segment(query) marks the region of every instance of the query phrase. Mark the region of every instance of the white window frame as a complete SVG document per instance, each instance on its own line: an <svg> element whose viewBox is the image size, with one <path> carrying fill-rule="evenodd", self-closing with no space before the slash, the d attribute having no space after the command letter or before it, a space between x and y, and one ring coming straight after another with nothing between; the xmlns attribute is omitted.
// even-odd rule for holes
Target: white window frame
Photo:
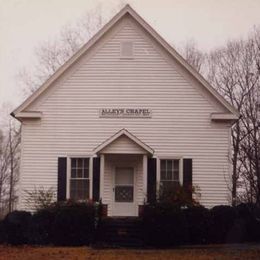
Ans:
<svg viewBox="0 0 260 260"><path fill-rule="evenodd" d="M89 179L88 177L89 183L89 199L91 200L93 197L93 157L91 156L87 156L73 155L67 157L67 172L66 189L66 198L69 199L70 199L70 189L71 171L71 160L74 159L89 159ZM85 179L84 177L83 179Z"/></svg>
<svg viewBox="0 0 260 260"><path fill-rule="evenodd" d="M134 42L129 40L124 40L120 42L120 59L134 59ZM130 56L126 56L122 55L122 45L125 43L131 43L132 45L132 55Z"/></svg>
<svg viewBox="0 0 260 260"><path fill-rule="evenodd" d="M157 158L157 190L159 195L159 191L161 180L161 160L179 160L179 181L180 185L183 185L183 157L163 156L165 157L161 157Z"/></svg>

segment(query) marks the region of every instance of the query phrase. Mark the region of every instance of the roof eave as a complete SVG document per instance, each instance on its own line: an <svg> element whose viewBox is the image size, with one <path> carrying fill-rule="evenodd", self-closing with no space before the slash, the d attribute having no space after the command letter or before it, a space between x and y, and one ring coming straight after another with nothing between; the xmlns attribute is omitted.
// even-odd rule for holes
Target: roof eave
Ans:
<svg viewBox="0 0 260 260"><path fill-rule="evenodd" d="M13 111L10 115L15 118L19 120L20 121L22 121L24 119L41 119L42 117L42 112L34 111L30 111L28 112L19 112L16 114L13 113Z"/></svg>
<svg viewBox="0 0 260 260"><path fill-rule="evenodd" d="M211 119L211 121L216 122L225 122L233 124L239 120L241 116L240 115L238 116L234 114L228 113L212 113L210 117Z"/></svg>

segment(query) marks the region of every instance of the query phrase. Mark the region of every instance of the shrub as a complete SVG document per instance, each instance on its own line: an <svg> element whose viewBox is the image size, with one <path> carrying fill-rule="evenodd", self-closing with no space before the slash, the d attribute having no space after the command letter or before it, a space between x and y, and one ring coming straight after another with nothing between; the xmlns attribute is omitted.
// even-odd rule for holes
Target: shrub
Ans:
<svg viewBox="0 0 260 260"><path fill-rule="evenodd" d="M6 242L15 245L27 244L28 243L29 233L29 226L31 219L31 213L24 211L14 211L10 213L9 213L4 220L4 228L6 235Z"/></svg>
<svg viewBox="0 0 260 260"><path fill-rule="evenodd" d="M160 189L158 201L160 203L166 204L170 204L177 207L186 207L200 206L198 200L194 198L200 196L199 192L199 188L197 188L194 186L191 187L191 190L188 190L184 187L178 183L164 182L165 183L161 184ZM192 193L195 196L191 196Z"/></svg>
<svg viewBox="0 0 260 260"><path fill-rule="evenodd" d="M4 227L4 221L0 221L0 244L2 244L6 242L6 233Z"/></svg>
<svg viewBox="0 0 260 260"><path fill-rule="evenodd" d="M241 204L236 207L236 209L238 214L237 225L237 229L238 233L237 236L241 239L237 242L259 242L260 240L260 207L253 204Z"/></svg>
<svg viewBox="0 0 260 260"><path fill-rule="evenodd" d="M30 244L44 245L52 243L51 242L52 234L52 230L55 217L55 211L50 208L48 209L44 209L37 212L32 216L29 232L30 234Z"/></svg>
<svg viewBox="0 0 260 260"><path fill-rule="evenodd" d="M235 208L230 206L214 206L210 211L211 224L209 230L209 242L214 243L222 243L231 242L235 241L235 237L234 237L229 233L233 226L234 226L236 218L237 218L237 212Z"/></svg>
<svg viewBox="0 0 260 260"><path fill-rule="evenodd" d="M189 244L225 243L244 242L260 242L260 208L252 204L242 204L236 207L224 206L217 206L209 210L201 206L185 208L169 203L161 202L144 206L142 225L145 245L159 247L169 247L178 245ZM13 245L28 244L34 244L41 245L52 244L60 246L76 246L87 245L103 237L102 225L100 226L100 218L102 207L91 203L80 203L66 202L64 203L57 203L48 208L39 211L32 215L24 211L15 211L7 215L4 221L0 222L0 243L9 243ZM100 236L97 235L99 230Z"/></svg>
<svg viewBox="0 0 260 260"><path fill-rule="evenodd" d="M36 187L32 190L25 190L26 194L26 202L32 209L37 211L42 209L46 209L52 206L53 202L56 198L56 193L54 188L52 187L45 189L44 187L40 187L36 188Z"/></svg>
<svg viewBox="0 0 260 260"><path fill-rule="evenodd" d="M178 207L165 203L159 203L152 205L147 205L144 207L143 222L143 226L144 240L147 245L158 247L165 247L183 244L187 243L187 228L185 216L182 210Z"/></svg>
<svg viewBox="0 0 260 260"><path fill-rule="evenodd" d="M3 224L0 224L0 243L2 240L14 245L29 244L45 245L48 244L71 246L87 245L94 240L95 225L97 220L96 209L94 204L66 202L64 203L58 203L54 204L48 208L40 210L33 214L23 211L15 211L7 215ZM4 229L2 233L1 229Z"/></svg>
<svg viewBox="0 0 260 260"><path fill-rule="evenodd" d="M184 210L185 218L187 222L187 226L189 239L189 244L207 244L209 241L208 231L211 224L210 211L207 209L201 206L197 207L193 207L185 209Z"/></svg>
<svg viewBox="0 0 260 260"><path fill-rule="evenodd" d="M200 206L187 208L176 207L175 205L168 203L156 203L152 205L147 205L144 207L143 222L143 228L144 238L146 245L159 247L168 246L173 246L183 244L235 243L248 242L256 242L260 241L260 209L253 205L240 205L236 207L224 206L217 206L211 209L210 210Z"/></svg>
<svg viewBox="0 0 260 260"><path fill-rule="evenodd" d="M95 228L95 208L93 204L77 203L79 204L74 204L68 205L58 206L54 209L55 217L52 227L52 241L54 245L73 246L87 245L93 241Z"/></svg>

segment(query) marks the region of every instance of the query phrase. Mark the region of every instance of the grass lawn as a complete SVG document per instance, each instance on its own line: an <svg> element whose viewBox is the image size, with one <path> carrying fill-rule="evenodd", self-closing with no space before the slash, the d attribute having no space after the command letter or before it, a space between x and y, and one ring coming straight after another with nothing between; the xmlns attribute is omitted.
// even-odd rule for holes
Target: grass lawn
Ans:
<svg viewBox="0 0 260 260"><path fill-rule="evenodd" d="M73 247L69 248L59 247L34 247L26 246L20 247L0 246L0 260L6 260L18 259L35 260L70 259L80 260L87 259L104 259L108 260L115 259L163 259L190 260L194 259L198 260L207 259L221 260L230 259L260 259L260 247L248 249L244 248L235 248L231 249L225 248L201 249L177 249L155 250L109 249L103 250L93 249L86 247L79 247L77 248Z"/></svg>

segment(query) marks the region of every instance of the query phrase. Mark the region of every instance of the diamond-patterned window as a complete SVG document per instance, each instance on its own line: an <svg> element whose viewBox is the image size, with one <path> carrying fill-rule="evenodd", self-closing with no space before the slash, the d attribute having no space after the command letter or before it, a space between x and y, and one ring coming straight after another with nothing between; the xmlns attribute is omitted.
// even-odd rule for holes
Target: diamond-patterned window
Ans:
<svg viewBox="0 0 260 260"><path fill-rule="evenodd" d="M116 168L115 179L115 202L133 202L134 200L134 169L130 167L124 167L120 168Z"/></svg>
<svg viewBox="0 0 260 260"><path fill-rule="evenodd" d="M133 186L116 186L115 189L115 201L118 202L133 202Z"/></svg>

